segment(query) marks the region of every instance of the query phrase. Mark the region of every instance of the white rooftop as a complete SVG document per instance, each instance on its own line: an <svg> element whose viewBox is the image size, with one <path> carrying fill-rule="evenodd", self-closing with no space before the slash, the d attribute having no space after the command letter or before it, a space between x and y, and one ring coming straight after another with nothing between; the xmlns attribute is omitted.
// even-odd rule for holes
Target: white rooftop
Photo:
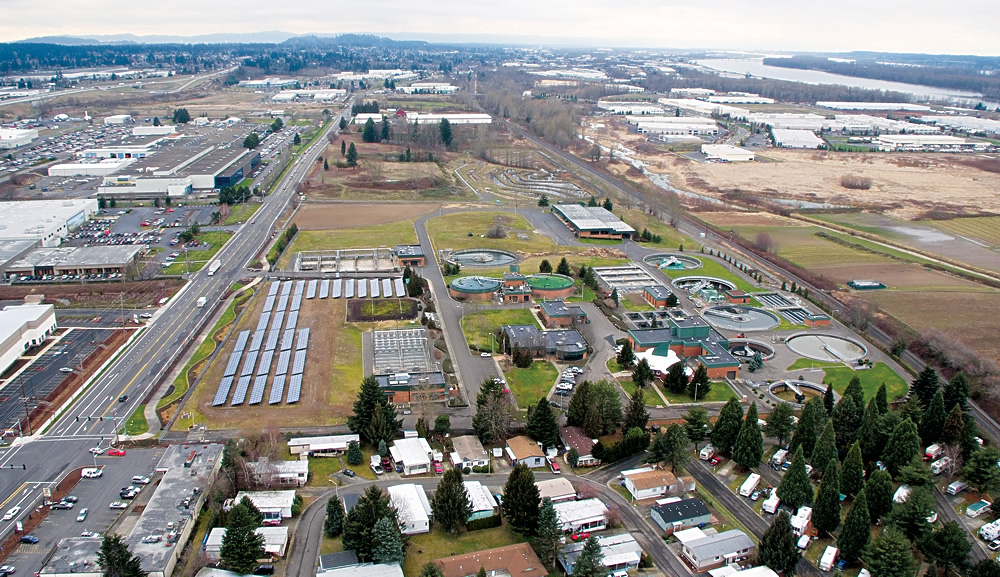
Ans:
<svg viewBox="0 0 1000 577"><path fill-rule="evenodd" d="M393 459L397 462L402 462L406 468L410 468L422 465L429 466L431 460L430 456L433 452L425 438L407 438L394 441L390 449Z"/></svg>
<svg viewBox="0 0 1000 577"><path fill-rule="evenodd" d="M288 526L271 526L269 527L259 527L254 531L264 538L264 548L266 552L276 554L283 550L288 540ZM205 548L220 548L226 531L226 527L216 527L211 530L205 543Z"/></svg>
<svg viewBox="0 0 1000 577"><path fill-rule="evenodd" d="M540 498L554 498L576 493L570 481L564 477L557 477L552 479L536 481L535 484L539 491Z"/></svg>
<svg viewBox="0 0 1000 577"><path fill-rule="evenodd" d="M391 505L397 509L400 520L406 524L413 525L423 522L429 522L431 514L431 508L425 492L422 486L411 483L387 487Z"/></svg>
<svg viewBox="0 0 1000 577"><path fill-rule="evenodd" d="M576 501L570 501L553 504L560 524L568 524L582 520L605 516L607 512L607 507L600 499L594 498Z"/></svg>
<svg viewBox="0 0 1000 577"><path fill-rule="evenodd" d="M280 491L242 491L238 493L235 499L235 503L239 503L244 496L248 497L253 504L259 509L265 509L288 508L292 506L295 496L295 490L282 490Z"/></svg>
<svg viewBox="0 0 1000 577"><path fill-rule="evenodd" d="M472 512L496 510L497 502L487 487L478 481L463 481L470 503Z"/></svg>
<svg viewBox="0 0 1000 577"><path fill-rule="evenodd" d="M677 539L682 545L686 543L696 541L705 538L707 535L702 529L695 527L689 529L678 531L673 533L673 537Z"/></svg>

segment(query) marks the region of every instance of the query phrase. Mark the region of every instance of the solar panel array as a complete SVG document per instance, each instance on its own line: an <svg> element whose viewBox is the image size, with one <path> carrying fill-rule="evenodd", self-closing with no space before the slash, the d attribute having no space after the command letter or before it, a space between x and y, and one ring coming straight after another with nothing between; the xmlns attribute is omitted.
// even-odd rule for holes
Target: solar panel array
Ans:
<svg viewBox="0 0 1000 577"><path fill-rule="evenodd" d="M269 284L268 297L275 297L278 293L280 288L280 284L276 282L272 282Z"/></svg>
<svg viewBox="0 0 1000 577"><path fill-rule="evenodd" d="M281 295L286 296L291 294L292 289L293 285L293 281L283 281L281 288Z"/></svg>
<svg viewBox="0 0 1000 577"><path fill-rule="evenodd" d="M301 307L302 295L296 294L292 296L290 308L289 310L292 312L297 312Z"/></svg>
<svg viewBox="0 0 1000 577"><path fill-rule="evenodd" d="M376 298L380 296L380 284L378 279L369 279L369 293L372 298Z"/></svg>
<svg viewBox="0 0 1000 577"><path fill-rule="evenodd" d="M391 279L386 278L381 280L381 291L382 295L388 298L393 296L393 284Z"/></svg>
<svg viewBox="0 0 1000 577"><path fill-rule="evenodd" d="M277 311L285 311L288 305L289 295L283 294L278 298L277 305Z"/></svg>
<svg viewBox="0 0 1000 577"><path fill-rule="evenodd" d="M286 374L288 369L291 358L292 350L284 350L280 352L278 358L276 371L276 375L282 375Z"/></svg>
<svg viewBox="0 0 1000 577"><path fill-rule="evenodd" d="M271 314L270 312L262 312L257 325L256 330L261 331L265 330L269 322L270 322Z"/></svg>
<svg viewBox="0 0 1000 577"><path fill-rule="evenodd" d="M254 353L260 350L261 346L263 343L266 334L264 330L261 329L254 332L253 337L248 348L248 353Z"/></svg>
<svg viewBox="0 0 1000 577"><path fill-rule="evenodd" d="M278 404L281 402L284 391L286 375L284 374L278 374L273 379L271 391L269 397L268 404Z"/></svg>
<svg viewBox="0 0 1000 577"><path fill-rule="evenodd" d="M303 349L304 350L296 350L293 360L291 372L293 375L300 374L304 373L306 354L307 351Z"/></svg>
<svg viewBox="0 0 1000 577"><path fill-rule="evenodd" d="M262 375L258 375L255 380L248 402L251 405L260 404L262 401L267 382L267 374Z"/></svg>
<svg viewBox="0 0 1000 577"><path fill-rule="evenodd" d="M295 282L295 287L294 294L300 295L300 296L304 293L306 281L300 280Z"/></svg>
<svg viewBox="0 0 1000 577"><path fill-rule="evenodd" d="M284 326L286 330L294 329L297 324L299 313L297 310L293 310L286 316L286 321Z"/></svg>
<svg viewBox="0 0 1000 577"><path fill-rule="evenodd" d="M215 397L212 404L214 406L219 406L225 404L232 386L234 378L233 376L225 376L221 381ZM237 362L239 359L237 356Z"/></svg>
<svg viewBox="0 0 1000 577"><path fill-rule="evenodd" d="M240 372L240 376L252 375L257 358L257 352L249 352L245 358Z"/></svg>
<svg viewBox="0 0 1000 577"><path fill-rule="evenodd" d="M245 350L246 345L251 333L252 332L248 330L244 330L239 333L234 350L242 353L243 350Z"/></svg>
<svg viewBox="0 0 1000 577"><path fill-rule="evenodd" d="M306 299L312 299L316 297L318 281L314 279L309 281L307 286L306 293Z"/></svg>
<svg viewBox="0 0 1000 577"><path fill-rule="evenodd" d="M276 301L276 297L272 296L268 296L265 300L262 310L262 312L270 313L273 309Z"/></svg>
<svg viewBox="0 0 1000 577"><path fill-rule="evenodd" d="M298 337L295 348L297 350L303 350L307 348L310 334L310 328L305 328L300 330L299 329Z"/></svg>
<svg viewBox="0 0 1000 577"><path fill-rule="evenodd" d="M276 328L272 328L268 333L264 348L265 351L274 351L277 347L280 336L280 330Z"/></svg>
<svg viewBox="0 0 1000 577"><path fill-rule="evenodd" d="M330 289L330 280L325 279L320 282L319 291L319 298L324 299L328 298Z"/></svg>
<svg viewBox="0 0 1000 577"><path fill-rule="evenodd" d="M269 372L273 355L273 350L268 350L270 351L265 351L261 354L257 368L256 374L259 376L261 375L265 375Z"/></svg>
<svg viewBox="0 0 1000 577"><path fill-rule="evenodd" d="M290 377L288 391L286 399L286 403L290 404L298 402L301 394L302 376L301 374L295 374Z"/></svg>
<svg viewBox="0 0 1000 577"><path fill-rule="evenodd" d="M283 351L292 349L294 336L294 329L287 329L283 331L283 332L280 344L280 349Z"/></svg>
<svg viewBox="0 0 1000 577"><path fill-rule="evenodd" d="M242 405L245 401L248 390L252 377L248 375L246 376L241 376L237 382L233 397L231 404L233 406Z"/></svg>

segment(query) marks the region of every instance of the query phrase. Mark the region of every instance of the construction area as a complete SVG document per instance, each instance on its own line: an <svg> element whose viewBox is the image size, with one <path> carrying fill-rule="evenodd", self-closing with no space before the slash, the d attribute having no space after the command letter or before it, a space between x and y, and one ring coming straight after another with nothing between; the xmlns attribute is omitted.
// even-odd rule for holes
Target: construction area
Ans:
<svg viewBox="0 0 1000 577"><path fill-rule="evenodd" d="M294 272L312 271L326 273L388 272L399 270L398 261L390 248L380 248L304 251L296 253L292 268Z"/></svg>

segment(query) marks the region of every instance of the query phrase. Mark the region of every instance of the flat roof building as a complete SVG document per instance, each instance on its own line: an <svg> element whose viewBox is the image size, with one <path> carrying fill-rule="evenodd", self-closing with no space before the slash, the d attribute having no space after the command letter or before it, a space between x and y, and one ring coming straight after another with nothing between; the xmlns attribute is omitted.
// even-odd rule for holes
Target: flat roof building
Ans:
<svg viewBox="0 0 1000 577"><path fill-rule="evenodd" d="M576 501L577 494L572 484L567 478L559 476L551 479L536 481L534 485L538 488L540 499L548 498L554 503L566 501Z"/></svg>
<svg viewBox="0 0 1000 577"><path fill-rule="evenodd" d="M774 138L775 146L783 148L816 149L825 146L825 142L814 134L811 130L787 129L774 128L771 131Z"/></svg>
<svg viewBox="0 0 1000 577"><path fill-rule="evenodd" d="M629 239L636 233L635 229L625 223L611 212L601 207L588 207L575 204L558 204L553 206L553 212L558 217L578 236L582 238L602 238Z"/></svg>
<svg viewBox="0 0 1000 577"><path fill-rule="evenodd" d="M512 354L513 347L517 346L527 351L534 356L544 356L566 361L580 360L586 357L587 349L587 343L580 332L575 329L558 329L541 331L534 325L504 325L502 329L510 344L511 350L507 353Z"/></svg>
<svg viewBox="0 0 1000 577"><path fill-rule="evenodd" d="M425 438L406 438L395 440L389 448L390 456L394 463L402 466L404 475L410 475L421 474L429 472L433 455L433 451Z"/></svg>
<svg viewBox="0 0 1000 577"><path fill-rule="evenodd" d="M4 372L27 350L42 343L56 328L56 318L53 304L38 304L36 305L27 305L7 306L0 310L0 373Z"/></svg>
<svg viewBox="0 0 1000 577"><path fill-rule="evenodd" d="M492 123L492 118L489 114L469 113L443 113L439 114L431 113L406 112L406 119L408 123L422 125L436 125L440 124L442 120L447 119L451 125L483 125Z"/></svg>
<svg viewBox="0 0 1000 577"><path fill-rule="evenodd" d="M33 276L50 275L64 275L126 273L138 260L144 251L140 245L96 245L94 246L54 248L37 248L6 267L7 276L18 274Z"/></svg>
<svg viewBox="0 0 1000 577"><path fill-rule="evenodd" d="M0 213L0 240L39 240L44 247L59 246L63 238L67 237L71 231L77 228L98 211L98 199L66 199L64 200L40 200L3 202L3 209Z"/></svg>
<svg viewBox="0 0 1000 577"><path fill-rule="evenodd" d="M280 490L276 491L243 491L239 492L233 501L235 505L240 502L245 495L254 505L259 510L267 517L269 513L278 515L282 518L287 519L292 517L292 508L296 494L294 490Z"/></svg>
<svg viewBox="0 0 1000 577"><path fill-rule="evenodd" d="M349 441L360 442L360 437L356 434L346 434L342 435L307 437L291 438L288 442L289 450L292 455L312 456L332 456L346 452Z"/></svg>
<svg viewBox="0 0 1000 577"><path fill-rule="evenodd" d="M429 525L432 514L431 509L426 493L421 485L411 484L388 486L388 492L391 504L397 511L403 534L417 534L429 532Z"/></svg>
<svg viewBox="0 0 1000 577"><path fill-rule="evenodd" d="M721 144L703 144L701 147L701 152L706 155L706 159L711 160L717 160L725 162L740 162L753 161L755 158L755 153L751 150L734 146Z"/></svg>
<svg viewBox="0 0 1000 577"><path fill-rule="evenodd" d="M566 501L553 504L561 530L567 532L594 531L606 529L607 523L607 505L599 499L593 498L577 501Z"/></svg>
<svg viewBox="0 0 1000 577"><path fill-rule="evenodd" d="M0 128L0 150L9 150L29 145L34 140L38 138L38 129L16 129Z"/></svg>

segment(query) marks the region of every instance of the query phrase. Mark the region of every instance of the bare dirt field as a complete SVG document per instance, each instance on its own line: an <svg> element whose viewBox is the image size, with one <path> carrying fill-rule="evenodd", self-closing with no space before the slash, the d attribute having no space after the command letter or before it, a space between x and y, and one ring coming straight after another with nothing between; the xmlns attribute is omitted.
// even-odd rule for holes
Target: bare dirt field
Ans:
<svg viewBox="0 0 1000 577"><path fill-rule="evenodd" d="M345 324L346 314L346 301L339 299L303 299L297 328L311 328L300 402L290 405L283 403L272 405L267 404L277 360L273 360L263 404L211 407L224 370L235 344L235 336L241 330L253 329L258 321L266 292L266 287L263 294L258 293L241 319L232 339L228 341L207 371L189 401L181 410L195 412L195 422L207 424L212 429L232 429L259 428L265 424L274 423L281 427L315 426L341 424L346 421L362 379L361 334L359 329ZM184 430L189 422L178 420L174 428Z"/></svg>
<svg viewBox="0 0 1000 577"><path fill-rule="evenodd" d="M423 215L437 210L441 205L432 203L382 204L346 203L308 203L299 210L295 217L295 222L300 230L331 230L383 224L396 221L403 218Z"/></svg>
<svg viewBox="0 0 1000 577"><path fill-rule="evenodd" d="M154 305L163 298L171 295L185 283L180 280L156 280L119 283L103 282L51 284L32 284L8 285L0 287L0 300L19 300L29 295L44 295L46 303L66 305L76 307L93 307L98 308L121 305L121 296L124 292L124 303L126 307L140 308L149 305Z"/></svg>
<svg viewBox="0 0 1000 577"><path fill-rule="evenodd" d="M848 265L820 266L810 268L842 284L855 279L876 279L892 288L929 291L954 291L981 292L990 290L981 285L940 271L930 270L916 264L871 263L871 264L856 263Z"/></svg>

